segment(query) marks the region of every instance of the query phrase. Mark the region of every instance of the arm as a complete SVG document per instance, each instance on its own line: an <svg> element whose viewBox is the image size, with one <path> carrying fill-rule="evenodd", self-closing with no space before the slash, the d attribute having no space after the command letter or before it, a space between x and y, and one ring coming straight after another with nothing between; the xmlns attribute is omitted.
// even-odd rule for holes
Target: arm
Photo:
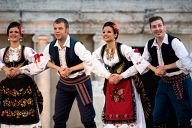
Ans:
<svg viewBox="0 0 192 128"><path fill-rule="evenodd" d="M3 57L5 50L5 48L2 48L0 51L0 70L1 70L5 73L6 77L12 78L13 77L14 77L19 74L19 71L17 70L13 70L16 68L10 68L6 66L3 62Z"/></svg>
<svg viewBox="0 0 192 128"><path fill-rule="evenodd" d="M20 68L19 69L21 73L29 75L35 75L40 73L46 69L46 66L49 60L46 56L45 57L43 53L43 55L39 55L39 58L35 58L35 54L36 56L37 54L32 48L26 47L24 52L25 58L26 59L31 63L27 65ZM48 47L47 45L45 49Z"/></svg>
<svg viewBox="0 0 192 128"><path fill-rule="evenodd" d="M162 68L158 68L154 66L151 64L150 65L151 60L151 56L148 50L148 44L147 42L144 48L143 54L142 55L143 59L144 59L149 63L147 67L148 67L148 69L152 70L155 74L159 76L165 73L165 70Z"/></svg>
<svg viewBox="0 0 192 128"><path fill-rule="evenodd" d="M180 59L178 60L174 63L167 65L166 64L164 68L167 70L168 69L179 68L185 72L189 72L192 71L191 60L190 56L187 50L182 42L176 38L174 39L173 39L172 43L172 47L175 52L175 55Z"/></svg>
<svg viewBox="0 0 192 128"><path fill-rule="evenodd" d="M83 63L81 63L75 66L68 68L62 68L49 61L47 64L47 67L57 70L60 74L61 75L64 77L66 77L72 72L78 70L85 68L84 67Z"/></svg>
<svg viewBox="0 0 192 128"><path fill-rule="evenodd" d="M188 52L182 42L180 41L176 38L174 39L173 39L172 43L172 47L175 52L175 55L180 59L176 61L176 62L162 66L160 66L156 69L160 71L160 72L164 70L164 74L166 71L167 70L177 68L179 68L185 71L189 66L186 65L190 65L190 59L188 59Z"/></svg>
<svg viewBox="0 0 192 128"><path fill-rule="evenodd" d="M106 68L104 65L104 62L102 57L101 56L101 50L102 46L100 47L93 52L92 55L92 62L93 66L92 71L94 73L100 77L102 77L108 79L109 79L109 78L111 74Z"/></svg>
<svg viewBox="0 0 192 128"><path fill-rule="evenodd" d="M136 75L138 72L134 65L130 67L128 69L119 75L122 76L122 78L125 78L123 79Z"/></svg>
<svg viewBox="0 0 192 128"><path fill-rule="evenodd" d="M192 56L191 55L183 58L181 58L175 63L177 67L185 72L188 72L186 73L191 72L192 72L192 58L191 60Z"/></svg>
<svg viewBox="0 0 192 128"><path fill-rule="evenodd" d="M126 57L128 61L132 61L134 65L134 66L139 73L141 74L145 72L147 70L150 63L143 58L139 52L135 51L135 49L132 49L132 48L125 45L121 45L121 50L122 54Z"/></svg>
<svg viewBox="0 0 192 128"><path fill-rule="evenodd" d="M104 63L100 60L103 60L99 57L99 53L100 49L98 49L91 55L90 51L88 51L80 42L75 45L75 52L83 62L84 67L86 74L90 74L92 72L96 74L101 77L107 78L108 79L110 75L110 74L106 69L103 64Z"/></svg>
<svg viewBox="0 0 192 128"><path fill-rule="evenodd" d="M77 65L69 68L71 72L78 70L85 68L84 67L83 63L81 63Z"/></svg>
<svg viewBox="0 0 192 128"><path fill-rule="evenodd" d="M175 62L171 64L164 65L163 68L166 70L177 68L176 62Z"/></svg>

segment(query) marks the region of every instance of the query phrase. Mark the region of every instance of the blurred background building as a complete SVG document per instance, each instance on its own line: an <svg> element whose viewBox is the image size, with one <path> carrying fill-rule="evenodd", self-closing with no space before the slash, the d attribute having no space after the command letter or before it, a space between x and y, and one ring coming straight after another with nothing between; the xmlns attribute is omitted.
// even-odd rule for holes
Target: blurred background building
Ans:
<svg viewBox="0 0 192 128"><path fill-rule="evenodd" d="M148 18L154 15L159 15L163 17L166 23L168 32L180 38L189 51L190 53L192 50L192 0L0 0L0 48L8 46L6 31L8 24L13 21L17 21L21 22L24 28L24 35L23 44L32 47L38 52L42 52L44 48L50 41L54 39L53 34L53 21L57 18L61 17L66 18L69 22L71 35L80 40L91 52L103 43L101 43L102 25L107 21L115 21L120 27L120 34L118 40L130 46L138 47L142 49L147 41L153 36L149 33ZM58 77L55 71L49 69L34 77L40 90L42 91L44 99L44 108L42 118L43 128L53 128L53 122L52 118L54 111L55 86L58 80ZM101 113L103 105L104 99L102 92L102 80L93 75L92 75L94 95L94 103L97 115L96 120L98 128L102 128ZM72 110L68 124L68 128L81 128L83 127L80 121L79 113L77 107L74 106ZM4 74L0 74L0 79L4 79Z"/></svg>

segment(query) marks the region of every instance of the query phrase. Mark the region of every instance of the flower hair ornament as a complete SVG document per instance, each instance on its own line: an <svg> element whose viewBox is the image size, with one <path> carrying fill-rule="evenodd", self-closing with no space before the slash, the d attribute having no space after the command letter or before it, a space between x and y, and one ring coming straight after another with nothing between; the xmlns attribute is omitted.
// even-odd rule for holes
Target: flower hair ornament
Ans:
<svg viewBox="0 0 192 128"><path fill-rule="evenodd" d="M119 27L115 22L112 26L115 32L118 33L119 33Z"/></svg>
<svg viewBox="0 0 192 128"><path fill-rule="evenodd" d="M22 36L23 36L24 30L22 26L20 26L22 25L18 26L19 31Z"/></svg>

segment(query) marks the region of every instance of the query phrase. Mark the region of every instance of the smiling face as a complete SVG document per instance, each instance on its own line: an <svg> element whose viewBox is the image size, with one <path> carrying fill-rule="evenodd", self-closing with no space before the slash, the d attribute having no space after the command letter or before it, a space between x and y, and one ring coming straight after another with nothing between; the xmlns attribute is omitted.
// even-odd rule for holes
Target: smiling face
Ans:
<svg viewBox="0 0 192 128"><path fill-rule="evenodd" d="M150 30L153 35L157 38L163 38L166 32L166 27L163 22L163 21L159 19L157 20L156 20L150 23Z"/></svg>
<svg viewBox="0 0 192 128"><path fill-rule="evenodd" d="M65 24L61 22L62 23L55 23L53 24L54 30L54 35L57 40L61 41L65 41L67 39L68 33L68 28L66 28Z"/></svg>
<svg viewBox="0 0 192 128"><path fill-rule="evenodd" d="M20 42L20 40L22 37L22 36L20 32L18 27L13 27L9 29L8 33L8 37L11 43L12 42Z"/></svg>
<svg viewBox="0 0 192 128"><path fill-rule="evenodd" d="M113 28L109 26L105 26L103 29L103 40L106 42L111 42L115 41L115 39L117 36L117 34L114 34Z"/></svg>

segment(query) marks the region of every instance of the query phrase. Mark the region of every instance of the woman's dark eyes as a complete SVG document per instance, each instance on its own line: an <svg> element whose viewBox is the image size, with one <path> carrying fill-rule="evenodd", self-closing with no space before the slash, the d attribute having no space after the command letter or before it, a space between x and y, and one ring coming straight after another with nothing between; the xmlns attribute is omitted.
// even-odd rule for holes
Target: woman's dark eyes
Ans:
<svg viewBox="0 0 192 128"><path fill-rule="evenodd" d="M11 31L8 33L14 33L12 32L16 33L20 33L17 31Z"/></svg>

